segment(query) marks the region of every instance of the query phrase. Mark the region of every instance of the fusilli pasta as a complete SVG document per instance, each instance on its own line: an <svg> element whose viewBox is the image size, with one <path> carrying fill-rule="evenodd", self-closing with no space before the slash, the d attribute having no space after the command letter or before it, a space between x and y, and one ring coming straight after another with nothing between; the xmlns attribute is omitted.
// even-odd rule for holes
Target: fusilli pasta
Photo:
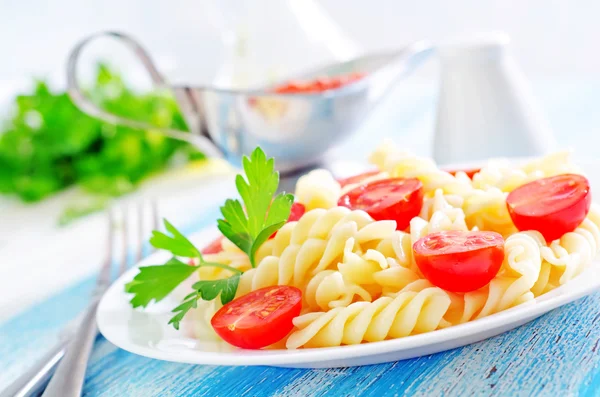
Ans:
<svg viewBox="0 0 600 397"><path fill-rule="evenodd" d="M485 230L494 231L506 237L513 233L518 232L511 218L506 205L506 197L508 193L503 192L499 189L495 187L491 187L484 190L474 189L470 196L464 201L463 209L464 209L466 223L471 228L475 227L480 230Z"/></svg>
<svg viewBox="0 0 600 397"><path fill-rule="evenodd" d="M567 173L581 173L581 169L571 162L569 152L560 152L520 165L513 165L507 160L492 160L470 179L464 172L449 173L438 168L433 161L398 149L393 144L385 143L372 154L370 160L380 171L364 179L358 184L341 185L328 170L315 170L299 178L296 188L296 199L308 209L297 221L288 222L260 247L255 256L256 267L252 269L248 255L224 238L221 252L204 256L205 261L221 263L242 271L236 293L236 298L260 288L278 285L289 285L302 289L302 312L293 321L294 329L283 342L288 349L337 346L379 341L427 332L481 318L529 301L568 282L585 271L600 251L600 208L593 205L587 216L577 228L554 241L546 242L539 231L518 231L509 214L506 201L510 192L525 183L541 178ZM484 287L465 293L450 292L435 286L424 277L419 267L428 266L427 255L436 255L435 271L440 272L440 268L457 266L456 251L443 251L450 244L459 244L461 233L454 234L455 239L430 240L426 249L414 248L424 260L416 264L413 248L417 241L430 234L445 231L478 231L492 231L502 234L504 241L493 234L474 233L467 235L459 250L472 245L476 255L489 248L479 237L494 239L495 259L481 259L491 266L498 267L501 256L497 247L504 243L504 258L499 271ZM423 185L423 203L419 216L413 218L407 230L396 230L396 222L392 220L376 221L365 212L337 206L340 196L363 184L391 177L419 178ZM217 336L208 331L210 318L221 305L218 298L210 302L202 302L195 311L198 331L209 339ZM210 280L231 277L231 270L212 267L199 267L200 280ZM402 210L392 210L384 216L391 218L403 215ZM382 189L381 195L386 198L384 210L389 209L388 191ZM400 201L405 197L389 194L395 200ZM469 287L457 288L452 290L469 291ZM472 283L471 289L483 285ZM469 269L478 277L477 270Z"/></svg>
<svg viewBox="0 0 600 397"><path fill-rule="evenodd" d="M579 274L589 266L598 253L600 248L600 211L598 207L593 205L587 217L575 231L564 234L560 239L552 242L546 246L540 235L541 254L542 258L551 265L549 279L557 279L560 286Z"/></svg>
<svg viewBox="0 0 600 397"><path fill-rule="evenodd" d="M492 187L497 188L505 192L509 192L522 185L537 179L568 173L582 174L582 169L571 162L571 152L567 151L562 151L553 153L538 159L533 160L521 166L515 165L507 159L498 159L490 160L486 166L481 169L482 170L473 176L473 188L480 189L486 190Z"/></svg>
<svg viewBox="0 0 600 397"><path fill-rule="evenodd" d="M393 296L383 296L372 302L356 302L344 307L335 308L325 312L313 312L297 317L293 320L296 330L287 338L286 347L290 349L295 349L301 347L322 347L339 346L343 344L358 344L364 341L371 342L402 337L414 334L432 331L447 324L443 318L452 301L446 292L436 287L429 287L418 291L408 290L400 292Z"/></svg>
<svg viewBox="0 0 600 397"><path fill-rule="evenodd" d="M392 235L396 227L395 221L375 221L366 213L358 210L352 211L344 207L335 207L329 210L317 209L308 212L297 222L291 222L285 225L271 242L272 250L271 255L266 257L254 268L247 271L242 275L238 291L238 296L255 289L272 285L287 285L302 286L307 283L307 278L331 267L339 262L342 257L347 240L353 238L357 245L384 239Z"/></svg>
<svg viewBox="0 0 600 397"><path fill-rule="evenodd" d="M318 169L312 171L298 179L296 186L295 196L298 202L302 203L305 207L307 211L318 208L327 209L335 207L341 194L341 187L330 172L324 169Z"/></svg>

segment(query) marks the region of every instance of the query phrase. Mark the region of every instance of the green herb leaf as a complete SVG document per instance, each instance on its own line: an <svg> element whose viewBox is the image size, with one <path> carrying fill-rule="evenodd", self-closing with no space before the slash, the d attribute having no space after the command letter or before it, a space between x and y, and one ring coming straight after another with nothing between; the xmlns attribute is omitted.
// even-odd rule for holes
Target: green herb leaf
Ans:
<svg viewBox="0 0 600 397"><path fill-rule="evenodd" d="M139 267L140 271L131 282L127 283L125 287L125 292L134 294L130 302L134 308L140 306L145 307L152 301L158 302L163 299L170 293L180 284L193 274L197 269L197 267L188 265L175 258L171 258L168 262L163 265Z"/></svg>
<svg viewBox="0 0 600 397"><path fill-rule="evenodd" d="M254 257L257 251L263 243L267 241L271 235L281 228L287 221L283 221L266 227L266 228L261 231L254 241L251 248L251 257Z"/></svg>
<svg viewBox="0 0 600 397"><path fill-rule="evenodd" d="M184 142L168 138L156 131L136 129L105 123L82 112L74 105L66 92L55 92L43 81L34 81L32 89L15 97L10 119L2 120L0 131L0 194L14 195L25 201L38 201L73 185L78 185L88 192L101 197L121 195L135 189L142 180L167 167L176 153L187 159L199 159L203 156L190 145ZM138 93L129 89L120 75L106 65L97 64L95 79L86 92L99 107L118 115L145 122L158 127L172 127L182 130L188 129L172 95L166 92ZM69 213L69 218L86 215L86 210Z"/></svg>
<svg viewBox="0 0 600 397"><path fill-rule="evenodd" d="M168 323L173 325L175 329L179 329L180 323L188 312L192 309L197 308L197 303L200 299L209 301L214 299L220 295L220 300L224 305L234 299L240 279L240 275L235 275L226 279L203 281L196 282L193 286L195 291L187 295L179 306L171 311L176 314Z"/></svg>
<svg viewBox="0 0 600 397"><path fill-rule="evenodd" d="M197 302L202 296L196 291L184 297L184 302L171 311L177 314L169 320L168 324L172 324L175 329L179 330L181 322L189 310L197 308Z"/></svg>
<svg viewBox="0 0 600 397"><path fill-rule="evenodd" d="M243 168L246 179L241 175L236 176L236 186L244 205L238 200L227 200L221 210L224 219L218 220L218 226L223 235L231 241L249 256L251 264L255 266L255 254L259 246L267 240L269 236L283 226L289 217L293 200L293 196L289 194L280 194L273 198L279 184L279 173L274 170L274 162L273 158L267 159L261 148L257 147L249 157L243 156Z"/></svg>
<svg viewBox="0 0 600 397"><path fill-rule="evenodd" d="M169 251L174 255L190 258L200 258L202 261L202 256L199 250L180 232L168 221L164 219L165 228L172 234L172 237L165 234L159 231L153 231L150 241L151 245L158 249L163 249Z"/></svg>
<svg viewBox="0 0 600 397"><path fill-rule="evenodd" d="M241 276L238 274L225 279L211 280L205 280L196 282L192 287L194 289L198 291L201 295L203 300L214 300L220 293L220 300L224 305L234 299Z"/></svg>

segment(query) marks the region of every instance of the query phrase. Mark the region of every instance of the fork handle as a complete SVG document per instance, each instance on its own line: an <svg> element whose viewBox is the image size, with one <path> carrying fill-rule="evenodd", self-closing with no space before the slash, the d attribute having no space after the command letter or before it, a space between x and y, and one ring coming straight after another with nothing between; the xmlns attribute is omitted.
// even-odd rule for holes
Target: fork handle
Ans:
<svg viewBox="0 0 600 397"><path fill-rule="evenodd" d="M5 389L0 393L0 397L26 397L37 396L43 391L55 370L59 362L66 352L67 340L63 337L59 342L23 374L13 382Z"/></svg>
<svg viewBox="0 0 600 397"><path fill-rule="evenodd" d="M66 353L42 396L45 397L80 397L85 377L88 360L96 337L98 332L95 319L97 308L100 300L99 296L95 297L87 309L69 345Z"/></svg>

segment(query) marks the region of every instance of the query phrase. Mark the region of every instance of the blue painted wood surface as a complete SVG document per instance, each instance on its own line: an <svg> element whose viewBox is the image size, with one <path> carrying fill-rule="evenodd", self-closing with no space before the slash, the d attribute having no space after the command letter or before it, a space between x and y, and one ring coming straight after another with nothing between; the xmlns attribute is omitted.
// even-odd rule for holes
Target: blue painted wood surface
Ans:
<svg viewBox="0 0 600 397"><path fill-rule="evenodd" d="M476 344L433 355L388 364L349 368L304 370L263 367L216 367L169 363L137 356L117 348L99 336L88 368L84 396L314 396L324 395L355 396L367 395L382 396L463 396L474 395L539 396L600 395L600 294L594 294L556 310L520 328ZM62 327L84 309L95 280L89 278L0 325L0 389L7 384L56 340ZM561 143L574 146L583 154L596 155L598 139L590 134L600 125L600 112L596 111L599 84L556 83L537 87ZM403 91L399 88L366 125L365 129L376 132L359 134L338 153L359 153L362 157L381 136L407 137L431 127L434 98L432 86L425 86L423 90ZM216 215L212 213L190 222L188 232L204 227ZM413 149L424 152L425 144L412 142Z"/></svg>

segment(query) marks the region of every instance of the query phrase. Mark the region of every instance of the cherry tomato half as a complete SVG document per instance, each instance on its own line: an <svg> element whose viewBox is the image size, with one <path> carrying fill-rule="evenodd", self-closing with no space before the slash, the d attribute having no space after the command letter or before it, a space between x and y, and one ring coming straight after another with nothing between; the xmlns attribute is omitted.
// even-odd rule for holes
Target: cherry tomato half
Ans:
<svg viewBox="0 0 600 397"><path fill-rule="evenodd" d="M338 179L338 183L343 187L347 185L354 184L361 182L363 180L380 173L380 171L376 170L371 170L373 171L369 171L348 177L349 178Z"/></svg>
<svg viewBox="0 0 600 397"><path fill-rule="evenodd" d="M397 224L397 230L405 230L409 225L411 219L419 215L423 204L423 189L421 181L415 178L390 178L372 182L358 187L348 192L339 199L338 205L353 209L358 209L366 211L374 220L395 220Z"/></svg>
<svg viewBox="0 0 600 397"><path fill-rule="evenodd" d="M451 174L452 175L456 175L457 172L464 172L471 180L475 174L481 171L481 168L466 168L464 169L460 169L444 170L447 172Z"/></svg>
<svg viewBox="0 0 600 397"><path fill-rule="evenodd" d="M253 291L228 303L218 310L212 318L211 323L216 333L227 342L237 347L248 349L259 349L270 345L284 338L293 328L292 319L300 314L301 309L302 293L298 288L287 286L271 286Z"/></svg>
<svg viewBox="0 0 600 397"><path fill-rule="evenodd" d="M481 288L490 282L498 273L504 258L504 240L499 233L488 231L476 231L472 232L456 231L446 231L430 234L416 241L413 246L415 262L425 277L434 285L451 292L468 292Z"/></svg>
<svg viewBox="0 0 600 397"><path fill-rule="evenodd" d="M548 242L558 239L564 234L575 230L588 214L592 200L589 181L583 175L564 174L532 181L513 190L507 197L507 207L514 224L520 230L538 230Z"/></svg>

